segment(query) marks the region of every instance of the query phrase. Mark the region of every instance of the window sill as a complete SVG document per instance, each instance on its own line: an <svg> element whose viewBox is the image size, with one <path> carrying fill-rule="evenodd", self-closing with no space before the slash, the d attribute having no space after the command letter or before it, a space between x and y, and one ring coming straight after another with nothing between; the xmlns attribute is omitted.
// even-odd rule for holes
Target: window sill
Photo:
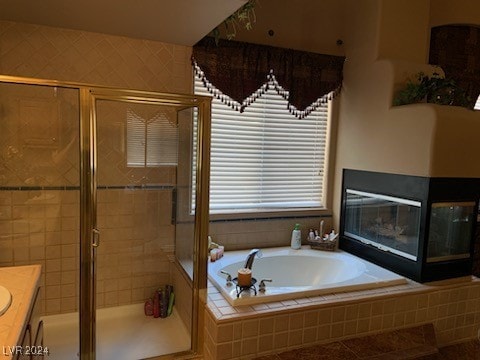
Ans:
<svg viewBox="0 0 480 360"><path fill-rule="evenodd" d="M212 213L209 215L210 221L249 220L265 219L286 218L315 217L331 217L332 213L330 209L321 208L303 209L296 209L293 208L289 209L275 209L252 211L244 211L225 213Z"/></svg>

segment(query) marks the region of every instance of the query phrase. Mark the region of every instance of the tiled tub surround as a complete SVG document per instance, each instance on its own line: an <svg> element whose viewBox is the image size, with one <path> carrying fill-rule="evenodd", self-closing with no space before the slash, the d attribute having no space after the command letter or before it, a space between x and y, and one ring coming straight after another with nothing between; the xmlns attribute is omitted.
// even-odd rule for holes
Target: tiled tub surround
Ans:
<svg viewBox="0 0 480 360"><path fill-rule="evenodd" d="M192 322L193 314L193 300L192 296L193 288L192 282L188 275L177 261L172 268L172 282L174 287L175 293L175 304L174 306L180 318L185 326L191 335Z"/></svg>
<svg viewBox="0 0 480 360"><path fill-rule="evenodd" d="M331 294L248 306L232 307L211 283L208 288L208 298L205 314L205 359L245 359L316 344L328 343L333 341L389 331L396 329L429 323L434 324L438 345L443 346L476 338L480 327L480 280L475 277L466 277L429 284L420 284L409 280L408 284L379 289Z"/></svg>

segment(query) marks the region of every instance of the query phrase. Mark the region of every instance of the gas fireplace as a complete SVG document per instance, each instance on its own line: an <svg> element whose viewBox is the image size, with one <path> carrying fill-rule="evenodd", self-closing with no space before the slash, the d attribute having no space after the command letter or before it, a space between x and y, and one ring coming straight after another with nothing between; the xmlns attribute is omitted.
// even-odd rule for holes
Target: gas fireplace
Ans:
<svg viewBox="0 0 480 360"><path fill-rule="evenodd" d="M468 275L472 273L472 266L474 243L474 233L476 224L480 194L480 179L466 178L433 178L345 169L343 173L342 200L340 231L340 248L417 281L424 282Z"/></svg>

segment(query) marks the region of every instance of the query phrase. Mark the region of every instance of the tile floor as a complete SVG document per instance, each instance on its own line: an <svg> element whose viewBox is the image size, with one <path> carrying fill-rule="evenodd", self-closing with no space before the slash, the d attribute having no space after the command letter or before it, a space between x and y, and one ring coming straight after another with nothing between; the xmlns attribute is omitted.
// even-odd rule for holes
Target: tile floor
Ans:
<svg viewBox="0 0 480 360"><path fill-rule="evenodd" d="M380 334L355 338L302 348L271 355L256 358L255 360L338 360L342 359L363 360L391 360L410 359L433 360L480 360L480 338L470 341L441 348L437 348L435 333L431 323L413 328L397 330Z"/></svg>
<svg viewBox="0 0 480 360"><path fill-rule="evenodd" d="M431 355L437 353L436 343L434 330L432 324L427 324L422 326L392 331L374 335L366 336L298 349L288 351L278 354L257 358L257 360L291 360L295 359L310 360L316 359L323 360L357 359L372 360L382 360L413 359Z"/></svg>
<svg viewBox="0 0 480 360"><path fill-rule="evenodd" d="M480 360L480 340L473 340L468 342L463 343L449 346L439 349L439 354L436 358L432 358L432 360Z"/></svg>

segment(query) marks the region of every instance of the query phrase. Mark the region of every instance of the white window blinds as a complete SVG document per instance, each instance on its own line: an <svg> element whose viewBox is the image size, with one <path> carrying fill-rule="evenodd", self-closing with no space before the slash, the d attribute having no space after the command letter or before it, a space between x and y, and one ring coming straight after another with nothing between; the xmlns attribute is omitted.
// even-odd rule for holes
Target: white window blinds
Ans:
<svg viewBox="0 0 480 360"><path fill-rule="evenodd" d="M322 106L303 119L299 119L290 114L287 108L287 103L272 87L241 114L214 98L212 105L211 171L210 176L210 212L230 212L256 210L271 210L275 208L298 208L323 207L323 190L325 174L328 121L328 103ZM201 80L195 79L195 94L209 95Z"/></svg>
<svg viewBox="0 0 480 360"><path fill-rule="evenodd" d="M474 108L474 110L480 110L480 96L479 96L476 101Z"/></svg>
<svg viewBox="0 0 480 360"><path fill-rule="evenodd" d="M127 166L134 167L152 167L164 165L177 165L177 151L178 129L169 122L167 117L160 112L156 114L149 119L146 119L137 114L133 110L127 109Z"/></svg>

